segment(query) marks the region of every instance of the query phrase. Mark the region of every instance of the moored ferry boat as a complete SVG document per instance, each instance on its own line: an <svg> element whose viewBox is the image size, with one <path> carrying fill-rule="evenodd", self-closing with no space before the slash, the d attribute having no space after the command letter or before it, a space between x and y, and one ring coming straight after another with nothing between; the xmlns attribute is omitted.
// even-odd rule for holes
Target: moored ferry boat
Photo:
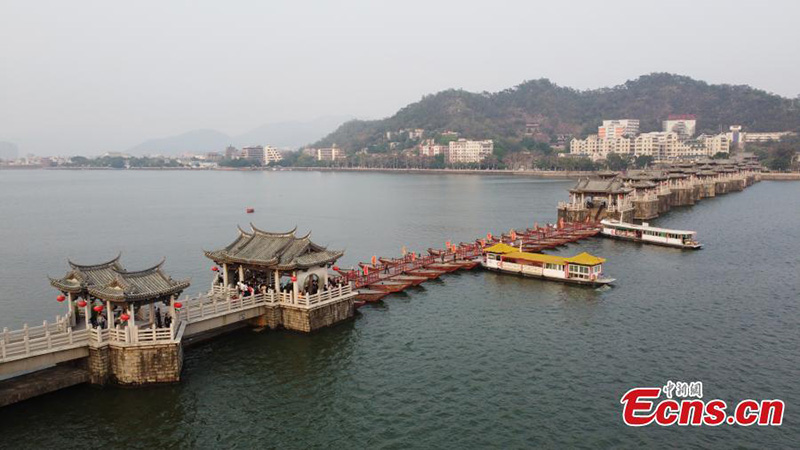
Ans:
<svg viewBox="0 0 800 450"><path fill-rule="evenodd" d="M601 221L602 229L601 234L612 238L665 246L686 249L699 249L703 246L696 239L696 232L690 231L651 227L648 223L638 224L627 223L614 220L605 219Z"/></svg>
<svg viewBox="0 0 800 450"><path fill-rule="evenodd" d="M585 253L570 257L523 252L516 248L509 245L500 243L485 249L481 264L485 269L490 270L575 284L595 286L607 285L613 283L615 279L606 277L603 272L604 259Z"/></svg>

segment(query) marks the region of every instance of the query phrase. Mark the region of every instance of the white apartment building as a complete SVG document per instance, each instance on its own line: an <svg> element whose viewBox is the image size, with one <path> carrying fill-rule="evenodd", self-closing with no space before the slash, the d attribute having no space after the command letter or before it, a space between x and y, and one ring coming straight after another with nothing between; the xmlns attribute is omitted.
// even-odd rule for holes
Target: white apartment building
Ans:
<svg viewBox="0 0 800 450"><path fill-rule="evenodd" d="M493 140L487 140L477 141L462 139L449 142L446 157L447 163L478 163L493 153Z"/></svg>
<svg viewBox="0 0 800 450"><path fill-rule="evenodd" d="M639 120L633 119L618 119L616 120L603 120L603 125L598 128L598 137L601 139L617 137L633 137L639 133Z"/></svg>
<svg viewBox="0 0 800 450"><path fill-rule="evenodd" d="M684 140L675 132L652 132L640 134L634 138L621 137L600 139L598 135L590 135L585 140L573 139L570 144L570 154L577 156L585 156L595 161L606 159L609 153L636 156L650 156L657 160L665 160L698 157L703 156L713 156L717 153L728 153L730 149L730 141L725 134L715 135L702 135L696 140Z"/></svg>
<svg viewBox="0 0 800 450"><path fill-rule="evenodd" d="M570 153L575 155L588 157L594 161L606 159L609 153L616 153L626 155L632 154L633 148L633 142L631 138L625 137L614 137L602 139L597 135L589 135L585 140L573 139L570 143Z"/></svg>
<svg viewBox="0 0 800 450"><path fill-rule="evenodd" d="M263 148L264 156L264 164L267 165L273 162L277 162L283 159L282 155L277 148L268 145Z"/></svg>
<svg viewBox="0 0 800 450"><path fill-rule="evenodd" d="M335 146L328 148L319 148L315 150L316 157L318 161L335 161L344 158L344 154L341 149Z"/></svg>
<svg viewBox="0 0 800 450"><path fill-rule="evenodd" d="M743 133L743 140L745 143L752 142L763 142L778 141L783 138L794 135L794 132L785 131L787 132L747 132Z"/></svg>
<svg viewBox="0 0 800 450"><path fill-rule="evenodd" d="M706 156L712 157L718 153L730 153L731 141L727 134L709 135L702 134L697 138Z"/></svg>
<svg viewBox="0 0 800 450"><path fill-rule="evenodd" d="M436 142L432 139L429 139L422 142L419 147L419 152L420 156L429 157L434 157L438 155L446 153L449 147L445 145L439 145L434 143Z"/></svg>

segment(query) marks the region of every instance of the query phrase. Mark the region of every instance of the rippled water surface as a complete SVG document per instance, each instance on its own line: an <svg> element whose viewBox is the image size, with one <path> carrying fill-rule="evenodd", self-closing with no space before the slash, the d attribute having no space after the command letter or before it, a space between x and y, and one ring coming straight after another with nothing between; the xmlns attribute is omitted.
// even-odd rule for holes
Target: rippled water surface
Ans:
<svg viewBox="0 0 800 450"><path fill-rule="evenodd" d="M762 182L746 190L675 210L654 222L665 227L696 229L706 248L695 253L594 238L559 250L568 256L584 250L608 258L606 272L619 280L613 289L602 291L475 271L447 276L363 308L354 320L313 334L241 331L187 350L182 383L143 389L77 387L0 409L0 447L205 447L377 448L584 447L797 447L800 367L800 280L800 183ZM0 171L0 325L14 328L55 316L61 309L45 277L64 274L67 258L88 263L111 258L120 250L128 268L145 267L167 256L166 269L175 277L191 276L193 293L207 289L212 274L201 250L224 246L236 236L235 225L253 221L259 228L313 230L314 241L347 251L342 267L378 255L398 255L403 244L414 250L555 220L557 200L564 200L571 181L505 177L266 172L103 172ZM788 403L783 427L627 428L621 423L619 397L631 387L659 385L669 380L704 381L705 396L735 403L744 398L780 398Z"/></svg>

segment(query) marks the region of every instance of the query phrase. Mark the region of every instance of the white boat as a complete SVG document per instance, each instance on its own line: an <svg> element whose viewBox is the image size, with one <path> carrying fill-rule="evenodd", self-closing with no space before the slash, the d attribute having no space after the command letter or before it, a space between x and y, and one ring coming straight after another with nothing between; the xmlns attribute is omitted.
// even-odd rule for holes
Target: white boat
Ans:
<svg viewBox="0 0 800 450"><path fill-rule="evenodd" d="M664 228L652 227L646 222L640 225L613 220L605 219L600 222L602 226L601 235L617 239L627 240L644 243L686 249L699 249L703 246L696 239L696 232L692 231L668 229Z"/></svg>
<svg viewBox="0 0 800 450"><path fill-rule="evenodd" d="M603 272L603 265L605 259L584 253L571 257L565 257L544 254L523 252L516 248L503 243L499 243L484 250L484 256L481 262L482 267L488 270L581 285L598 286L608 285L614 282L613 278L606 277Z"/></svg>

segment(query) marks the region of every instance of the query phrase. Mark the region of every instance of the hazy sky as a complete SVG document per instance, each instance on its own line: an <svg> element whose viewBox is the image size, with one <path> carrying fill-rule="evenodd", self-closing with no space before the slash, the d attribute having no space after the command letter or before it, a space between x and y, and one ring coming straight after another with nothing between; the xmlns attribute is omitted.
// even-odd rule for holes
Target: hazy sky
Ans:
<svg viewBox="0 0 800 450"><path fill-rule="evenodd" d="M235 135L268 122L311 119L325 115L351 115L361 118L382 118L426 94L453 87L476 91L497 91L530 79L546 77L561 85L584 88L615 85L645 73L667 70L716 83L748 84L792 98L800 93L800 1L611 1L407 1L148 1L0 1L0 139L19 143L21 153L54 154L95 154L109 150L124 150L144 140L207 127Z"/></svg>

